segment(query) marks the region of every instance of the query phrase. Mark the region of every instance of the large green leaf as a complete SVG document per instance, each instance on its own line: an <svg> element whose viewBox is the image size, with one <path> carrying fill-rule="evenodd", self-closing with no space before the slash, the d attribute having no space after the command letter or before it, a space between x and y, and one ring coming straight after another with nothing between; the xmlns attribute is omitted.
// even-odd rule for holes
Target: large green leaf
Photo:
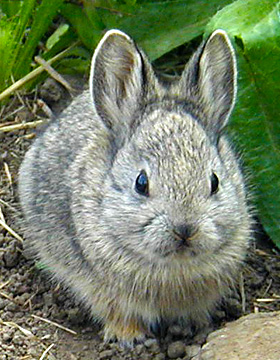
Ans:
<svg viewBox="0 0 280 360"><path fill-rule="evenodd" d="M238 0L217 13L206 28L208 35L213 29L222 28L229 33L235 43L238 54L239 78L239 94L236 108L233 115L230 128L236 136L244 153L244 160L250 171L257 212L267 232L276 244L280 247L280 23L279 18L280 4L279 0Z"/></svg>
<svg viewBox="0 0 280 360"><path fill-rule="evenodd" d="M13 1L9 0L4 2L0 2L0 87L0 91L11 84L13 79L17 80L28 73L30 70L33 57L37 50L38 45L47 31L64 0L25 0L17 1L16 6Z"/></svg>
<svg viewBox="0 0 280 360"><path fill-rule="evenodd" d="M62 6L61 11L63 16L71 23L73 27L77 32L79 37L83 43L89 50L93 51L96 46L102 35L102 30L104 29L104 25L101 23L99 27L98 21L93 21L87 16L85 12L81 7L75 4L67 3Z"/></svg>
<svg viewBox="0 0 280 360"><path fill-rule="evenodd" d="M16 8L11 1L0 3L0 14L1 12L0 24L0 90L7 86L11 81L12 70L19 59L18 55L22 47L22 41L25 35L25 31L29 22L36 0L26 0L24 4L23 2L18 2Z"/></svg>
<svg viewBox="0 0 280 360"><path fill-rule="evenodd" d="M138 2L130 0L125 2L119 1L98 0L94 1L90 0L84 0L84 11L80 9L74 10L75 5L66 3L63 9L63 13L77 30L88 48L94 48L102 35L102 30L107 30L113 28L118 28L128 33L148 54L151 60L153 60L176 47L202 34L206 24L215 13L224 6L232 2L232 0L212 0L208 2L195 0L174 0L157 2L151 1L146 1ZM89 27L85 25L90 22L92 25L92 35L89 31ZM92 36L97 29L99 36ZM74 11L79 13L79 17L73 15Z"/></svg>
<svg viewBox="0 0 280 360"><path fill-rule="evenodd" d="M15 77L19 77L23 74L28 72L30 68L30 64L34 55L36 47L38 46L39 42L48 29L64 0L42 0L39 5L34 11L32 25L31 27L25 43L21 48L17 61L17 65L15 68Z"/></svg>

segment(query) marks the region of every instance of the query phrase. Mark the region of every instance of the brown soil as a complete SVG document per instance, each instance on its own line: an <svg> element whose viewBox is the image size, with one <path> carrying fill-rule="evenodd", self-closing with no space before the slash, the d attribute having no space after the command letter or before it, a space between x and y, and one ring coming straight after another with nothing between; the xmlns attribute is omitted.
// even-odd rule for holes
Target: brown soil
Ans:
<svg viewBox="0 0 280 360"><path fill-rule="evenodd" d="M51 108L56 112L68 102L69 97L63 89L52 81L48 80L38 94L33 94L22 97L16 96L1 110L0 136L0 220L4 227L0 225L0 360L14 360L57 359L61 360L118 359L154 359L158 360L182 358L189 360L198 350L206 337L199 335L191 339L186 330L175 324L169 327L160 340L149 339L132 350L120 349L116 343L106 344L102 341L102 327L91 322L78 304L74 304L69 294L58 285L50 282L48 278L24 252L22 241L12 230L20 236L20 219L21 215L17 195L17 176L19 165L35 134L34 129L3 132L3 127L42 119L46 121ZM236 319L244 313L280 310L280 269L279 254L262 231L257 230L258 239L251 247L244 270L244 282L240 286L237 293L218 309L213 322L213 327L222 327L226 321ZM80 83L76 81L74 87Z"/></svg>

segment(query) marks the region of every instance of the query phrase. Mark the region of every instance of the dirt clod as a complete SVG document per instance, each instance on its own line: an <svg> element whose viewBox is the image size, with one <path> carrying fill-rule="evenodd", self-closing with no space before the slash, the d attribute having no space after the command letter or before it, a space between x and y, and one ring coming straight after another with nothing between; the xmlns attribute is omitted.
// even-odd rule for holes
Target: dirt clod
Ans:
<svg viewBox="0 0 280 360"><path fill-rule="evenodd" d="M185 355L186 351L186 349L185 344L181 341L177 341L170 344L169 345L167 350L167 354L170 359L174 359L181 358Z"/></svg>
<svg viewBox="0 0 280 360"><path fill-rule="evenodd" d="M16 241L12 241L7 248L6 248L3 256L4 266L8 268L12 268L16 266L18 264L20 257L20 251L18 246L19 246Z"/></svg>

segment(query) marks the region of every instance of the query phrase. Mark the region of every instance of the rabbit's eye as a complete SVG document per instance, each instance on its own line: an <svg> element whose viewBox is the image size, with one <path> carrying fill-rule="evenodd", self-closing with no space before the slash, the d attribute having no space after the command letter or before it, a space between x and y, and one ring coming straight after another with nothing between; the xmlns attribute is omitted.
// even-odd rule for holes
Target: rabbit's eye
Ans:
<svg viewBox="0 0 280 360"><path fill-rule="evenodd" d="M211 181L211 195L216 194L218 192L219 186L219 180L216 174L214 173L216 172L212 172Z"/></svg>
<svg viewBox="0 0 280 360"><path fill-rule="evenodd" d="M141 171L137 177L136 179L135 186L135 190L141 195L148 196L149 194L148 178L146 172L143 170L141 170Z"/></svg>

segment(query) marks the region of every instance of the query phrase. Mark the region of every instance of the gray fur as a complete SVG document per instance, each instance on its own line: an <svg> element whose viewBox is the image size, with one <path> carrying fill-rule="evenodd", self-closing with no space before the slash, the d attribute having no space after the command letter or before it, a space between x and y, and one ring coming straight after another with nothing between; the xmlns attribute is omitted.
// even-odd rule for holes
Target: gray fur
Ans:
<svg viewBox="0 0 280 360"><path fill-rule="evenodd" d="M239 273L249 240L251 220L247 206L243 179L238 162L223 133L235 100L236 84L235 57L227 35L219 29L197 50L179 81L166 86L157 79L146 57L126 34L112 29L104 37L93 56L90 90L75 99L59 118L53 121L28 151L20 169L19 184L20 199L25 216L26 242L41 261L47 265L55 278L64 282L89 309L94 316L104 321L106 340L115 337L124 342L132 342L143 337L149 325L163 318L169 321L180 318L203 326L219 300L226 295ZM143 168L147 174L149 182L149 197L135 192L135 180ZM211 195L211 177L214 172L219 177L218 193Z"/></svg>

